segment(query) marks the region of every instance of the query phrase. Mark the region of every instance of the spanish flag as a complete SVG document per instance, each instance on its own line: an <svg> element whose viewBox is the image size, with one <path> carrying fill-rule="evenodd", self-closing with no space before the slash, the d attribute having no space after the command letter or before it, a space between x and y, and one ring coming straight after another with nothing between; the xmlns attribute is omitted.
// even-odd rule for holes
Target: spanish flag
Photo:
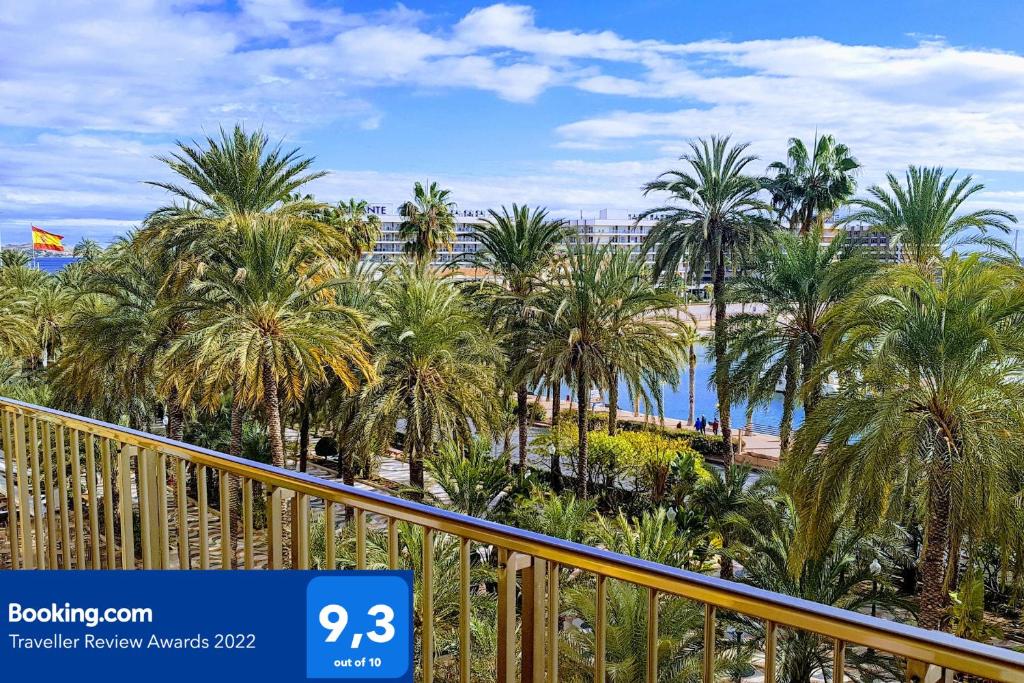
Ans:
<svg viewBox="0 0 1024 683"><path fill-rule="evenodd" d="M51 251L63 253L65 251L62 242L63 236L48 232L33 225L31 226L32 234L33 249L38 250Z"/></svg>

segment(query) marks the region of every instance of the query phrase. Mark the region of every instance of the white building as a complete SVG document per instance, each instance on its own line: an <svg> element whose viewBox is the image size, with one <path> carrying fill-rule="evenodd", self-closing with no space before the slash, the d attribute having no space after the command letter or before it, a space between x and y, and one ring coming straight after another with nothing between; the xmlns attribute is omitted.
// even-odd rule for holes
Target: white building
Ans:
<svg viewBox="0 0 1024 683"><path fill-rule="evenodd" d="M649 231L656 221L652 219L636 221L638 213L602 209L596 218L568 219L567 223L576 230L581 242L591 244L610 244L629 249L638 253ZM381 236L374 249L372 259L382 262L391 261L403 252L404 241L398 236L399 226L403 220L398 211L400 204L370 204L367 212L379 216L381 223ZM487 210L459 208L455 213L458 220L456 227L456 241L451 251L439 252L437 261L444 262L476 252L481 245L472 237L475 226L479 225L488 214Z"/></svg>

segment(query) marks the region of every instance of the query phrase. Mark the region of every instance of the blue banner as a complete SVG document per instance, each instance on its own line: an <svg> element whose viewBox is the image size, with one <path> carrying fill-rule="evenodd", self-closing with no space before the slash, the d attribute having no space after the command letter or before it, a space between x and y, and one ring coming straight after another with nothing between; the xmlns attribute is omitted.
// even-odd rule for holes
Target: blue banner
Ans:
<svg viewBox="0 0 1024 683"><path fill-rule="evenodd" d="M301 571L4 571L0 583L4 630L0 644L0 659L6 680L133 681L265 681L341 680L356 683L404 683L413 681L412 573L407 571L323 572Z"/></svg>

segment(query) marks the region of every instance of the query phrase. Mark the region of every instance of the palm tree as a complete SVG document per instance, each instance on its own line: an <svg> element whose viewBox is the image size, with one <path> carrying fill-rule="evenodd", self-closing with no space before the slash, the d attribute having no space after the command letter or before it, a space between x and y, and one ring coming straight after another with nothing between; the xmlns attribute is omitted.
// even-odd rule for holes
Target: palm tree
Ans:
<svg viewBox="0 0 1024 683"><path fill-rule="evenodd" d="M70 307L70 293L54 276L48 276L30 294L31 314L37 325L37 342L42 368L47 368L52 354L61 344L63 327Z"/></svg>
<svg viewBox="0 0 1024 683"><path fill-rule="evenodd" d="M455 230L456 223L454 213L456 206L452 200L450 191L439 187L436 182L430 182L426 187L417 181L414 186L413 199L404 203L398 211L405 219L399 226L399 237L405 241L404 252L419 261L430 262L437 256L438 251L451 248L456 239Z"/></svg>
<svg viewBox="0 0 1024 683"><path fill-rule="evenodd" d="M491 444L485 439L477 438L472 441L468 448L464 449L450 442L443 444L436 455L425 460L425 468L444 496L429 495L433 502L468 515L484 519L494 519L500 516L510 499L508 495L515 480L506 470L501 462L491 457Z"/></svg>
<svg viewBox="0 0 1024 683"><path fill-rule="evenodd" d="M189 300L179 305L196 317L194 327L175 344L174 352L198 367L226 368L225 373L235 373L242 387L251 387L260 395L271 444L272 463L280 468L285 465L281 415L281 398L297 402L310 382L324 382L331 373L350 389L357 387L362 375L373 375L367 345L369 340L361 314L338 305L321 276L323 264L305 247L299 231L292 229L286 220L272 216L259 216L236 224L236 237L219 252L219 261L205 270L203 277L191 285Z"/></svg>
<svg viewBox="0 0 1024 683"><path fill-rule="evenodd" d="M768 168L770 176L762 179L763 186L772 194L772 204L781 223L801 235L809 234L815 227L821 228L853 194L856 188L855 173L860 165L846 146L837 142L830 134L814 138L812 154L801 139L790 138L786 161L772 163Z"/></svg>
<svg viewBox="0 0 1024 683"><path fill-rule="evenodd" d="M801 538L809 555L824 547L829 522L838 516L861 520L875 519L886 507L886 495L902 481L923 494L925 531L919 625L932 629L939 628L946 604L947 551L951 536L979 526L1012 490L1003 477L1010 458L1022 448L1024 385L1018 380L1024 368L1024 339L1018 329L1024 307L1024 277L1018 267L988 263L978 254L962 257L954 255L925 269L910 263L883 272L841 303L828 315L821 362L814 376L838 375L858 378L832 396L824 397L797 434L790 472L795 476L799 513L807 528Z"/></svg>
<svg viewBox="0 0 1024 683"><path fill-rule="evenodd" d="M695 402L697 357L695 348L701 343L701 336L696 323L684 325L679 334L679 343L684 344L686 348L686 352L688 368L688 414L687 423L692 427L695 423Z"/></svg>
<svg viewBox="0 0 1024 683"><path fill-rule="evenodd" d="M298 147L286 152L279 145L271 146L267 135L260 130L248 134L241 125L236 125L230 133L221 128L219 138L208 136L203 144L177 141L177 151L157 158L185 183L161 181L146 181L151 185L164 189L175 199L174 203L157 209L147 216L142 236L148 239L158 238L180 244L190 244L210 230L219 231L232 228L233 221L271 211L297 217L323 206L310 199L289 201L302 186L326 174L322 171L310 171L314 158L301 156Z"/></svg>
<svg viewBox="0 0 1024 683"><path fill-rule="evenodd" d="M733 564L730 549L735 536L737 519L749 504L752 497L752 488L758 485L749 483L751 468L745 465L730 465L723 470L713 469L709 478L700 480L696 488L689 498L688 504L702 513L710 530L720 541L721 556L720 565L720 577L724 579L733 579Z"/></svg>
<svg viewBox="0 0 1024 683"><path fill-rule="evenodd" d="M181 440L184 417L180 390L189 378L182 373L165 373L162 365L170 346L183 329L182 317L171 309L163 285L173 265L167 252L147 247L131 235L108 248L83 275L65 331L65 348L53 371L58 400L68 408L116 421L127 415L130 426L140 428L145 422L155 401L162 400L166 408L168 437Z"/></svg>
<svg viewBox="0 0 1024 683"><path fill-rule="evenodd" d="M622 378L634 404L643 399L646 407L655 406L662 415L662 386L665 382L674 387L678 384L680 368L687 351L686 340L687 326L674 312L683 303L672 291L655 287L644 260L625 250L612 250L604 264L605 272L601 280L606 332L609 343L605 382L608 388L608 434L614 436L617 430L619 380Z"/></svg>
<svg viewBox="0 0 1024 683"><path fill-rule="evenodd" d="M732 370L734 381L750 386L749 405L771 401L778 383L784 383L782 416L780 422L781 449L784 453L789 445L794 407L799 397L804 396L807 410L812 410L821 392L821 382L810 383L811 373L820 356L824 328L823 319L829 309L851 293L859 283L876 270L878 262L851 249L845 233L840 231L829 244L823 244L821 227L814 227L803 235L779 231L773 240L756 251L757 270L738 277L730 287L734 300L765 306L762 312L739 314L729 320L728 331L733 344L730 354L735 360Z"/></svg>
<svg viewBox="0 0 1024 683"><path fill-rule="evenodd" d="M436 444L448 441L467 447L476 433L488 433L496 410L496 374L502 363L502 354L483 322L457 288L450 275L432 270L422 262L414 263L403 262L396 265L380 286L373 333L378 379L367 386L361 398L364 425L385 443L391 440L400 422L404 422L403 449L409 465L411 483L420 497L424 486L423 460L432 454Z"/></svg>
<svg viewBox="0 0 1024 683"><path fill-rule="evenodd" d="M534 294L542 274L551 264L557 250L569 236L570 231L565 221L549 219L546 210L513 204L511 212L503 206L501 213L491 209L482 223L474 228L474 238L480 242L481 249L469 257L473 264L486 270L497 280L498 286L492 295L492 327L504 332L504 342L517 402L519 461L520 469L526 466L528 431L528 385L537 380L535 356L530 353L531 339L535 319Z"/></svg>
<svg viewBox="0 0 1024 683"><path fill-rule="evenodd" d="M907 605L886 585L893 568L887 565L876 575L870 571L871 560L880 558L874 551L874 538L848 523L834 523L829 526L826 542L820 554L807 558L797 557L798 517L791 498L777 494L745 517L736 519L743 541L729 554L745 568L742 582L767 590L853 611L863 610L871 604L895 612L906 613ZM830 671L834 642L806 630L784 629L778 635L778 682L783 683L809 683L817 670L826 680L839 681L841 677ZM858 669L862 677L877 678L880 668L895 677L899 675L895 662L870 650L850 648L845 665ZM743 630L753 635L756 641L763 642L766 636L763 621L742 617Z"/></svg>
<svg viewBox="0 0 1024 683"><path fill-rule="evenodd" d="M756 158L746 154L747 144L730 145L729 138L713 137L692 142L690 152L680 157L688 168L667 171L644 187L645 194L666 191L676 203L651 209L640 216L660 216L645 242L645 249L655 251L654 275L671 284L684 261L690 273L699 276L707 268L711 269L714 307L714 377L718 398L723 439L727 445L725 459L727 465L732 463L731 430L731 390L727 352L725 272L726 260L731 256L742 258L765 239L771 228L763 213L770 208L758 198L760 183L744 171Z"/></svg>
<svg viewBox="0 0 1024 683"><path fill-rule="evenodd" d="M968 175L957 181L955 171L947 175L942 168L924 168L912 166L906 172L904 185L893 173L887 174L887 189L876 185L868 189L869 198L854 200L855 209L843 222L847 224L863 224L872 230L889 236L891 246L896 249L902 261L923 264L933 263L952 249L963 246L979 246L1017 259L1012 249L1004 240L988 234L990 230L1006 234L1017 220L1013 214L997 209L981 209L966 213L961 212L962 206L985 187Z"/></svg>
<svg viewBox="0 0 1024 683"><path fill-rule="evenodd" d="M381 222L379 216L369 212L368 201L350 198L348 202L339 202L336 206L331 207L328 222L344 232L347 236L348 240L352 247L352 255L357 261L366 253L372 251L381 234Z"/></svg>
<svg viewBox="0 0 1024 683"><path fill-rule="evenodd" d="M89 238L86 238L79 241L74 247L72 252L73 256L78 257L84 260L89 261L94 259L101 254L103 250L99 243Z"/></svg>

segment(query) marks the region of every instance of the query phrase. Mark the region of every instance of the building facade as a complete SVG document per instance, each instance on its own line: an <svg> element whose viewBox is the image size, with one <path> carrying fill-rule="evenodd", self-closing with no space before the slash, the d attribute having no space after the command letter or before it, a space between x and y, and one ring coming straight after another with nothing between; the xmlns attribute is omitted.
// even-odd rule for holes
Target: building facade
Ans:
<svg viewBox="0 0 1024 683"><path fill-rule="evenodd" d="M604 209L594 218L567 219L567 224L574 228L581 243L592 244L608 244L638 253L650 230L656 223L655 219L637 220L638 213ZM381 235L370 258L378 262L390 262L402 254L404 242L399 236L399 227L403 220L399 213L400 204L370 204L367 208L368 213L378 216L381 222ZM488 213L485 209L459 209L455 213L457 221L455 242L451 249L438 253L437 262L447 262L473 254L481 247L473 235L475 228L481 224Z"/></svg>

